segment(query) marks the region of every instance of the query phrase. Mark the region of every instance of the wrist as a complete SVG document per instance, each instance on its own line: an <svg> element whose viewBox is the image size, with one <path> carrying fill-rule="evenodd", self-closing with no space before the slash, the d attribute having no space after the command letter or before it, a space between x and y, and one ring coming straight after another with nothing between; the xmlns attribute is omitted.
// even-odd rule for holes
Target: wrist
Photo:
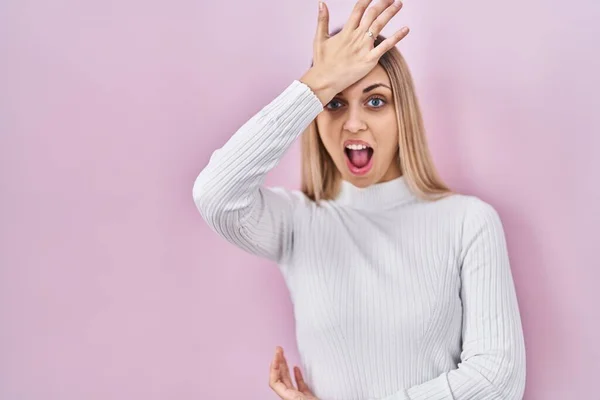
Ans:
<svg viewBox="0 0 600 400"><path fill-rule="evenodd" d="M332 80L318 70L313 67L308 70L299 80L301 82L307 85L319 99L325 107L339 92L334 85Z"/></svg>

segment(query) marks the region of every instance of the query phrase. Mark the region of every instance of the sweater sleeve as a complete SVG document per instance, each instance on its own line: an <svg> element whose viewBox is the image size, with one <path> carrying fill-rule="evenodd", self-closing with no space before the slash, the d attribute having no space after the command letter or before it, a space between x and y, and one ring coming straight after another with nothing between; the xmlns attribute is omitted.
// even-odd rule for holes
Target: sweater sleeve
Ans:
<svg viewBox="0 0 600 400"><path fill-rule="evenodd" d="M290 253L292 244L292 211L303 199L302 193L281 188L271 188L263 186L266 174L276 166L286 151L323 109L322 103L307 85L295 79L286 89L237 130L223 146L213 152L206 167L198 174L193 186L193 200L202 217L213 230L230 242L246 251L281 263Z"/></svg>
<svg viewBox="0 0 600 400"><path fill-rule="evenodd" d="M498 214L492 206L477 199L477 203L465 219L463 231L463 240L461 276L461 296L463 307L463 323L461 360L457 368L421 384L407 388L382 400L489 400L493 399L512 400L522 399L524 393L526 373L525 366L525 346L517 298L512 276L503 228Z"/></svg>

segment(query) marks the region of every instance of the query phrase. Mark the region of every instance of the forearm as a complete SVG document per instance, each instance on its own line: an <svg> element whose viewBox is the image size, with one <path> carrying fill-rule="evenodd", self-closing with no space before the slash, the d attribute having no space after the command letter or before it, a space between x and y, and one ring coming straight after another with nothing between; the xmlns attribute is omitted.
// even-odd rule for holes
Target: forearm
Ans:
<svg viewBox="0 0 600 400"><path fill-rule="evenodd" d="M330 79L328 75L315 68L310 68L299 80L309 86L321 102L323 106L327 105L341 90L335 87L334 80Z"/></svg>
<svg viewBox="0 0 600 400"><path fill-rule="evenodd" d="M274 253L286 231L289 208L285 196L262 186L267 173L275 167L294 141L308 126L322 110L322 105L310 88L298 81L294 81L279 95L250 119L219 149L213 152L208 163L195 180L193 188L193 196L196 206L207 223L217 232L227 239L252 252L267 255L271 258L278 258Z"/></svg>

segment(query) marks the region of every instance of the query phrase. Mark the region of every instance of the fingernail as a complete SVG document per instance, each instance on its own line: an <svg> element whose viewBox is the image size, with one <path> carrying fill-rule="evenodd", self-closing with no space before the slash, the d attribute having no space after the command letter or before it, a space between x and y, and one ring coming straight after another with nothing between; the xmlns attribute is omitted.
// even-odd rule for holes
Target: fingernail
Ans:
<svg viewBox="0 0 600 400"><path fill-rule="evenodd" d="M323 2L321 1L319 1L319 11L322 11L323 9Z"/></svg>

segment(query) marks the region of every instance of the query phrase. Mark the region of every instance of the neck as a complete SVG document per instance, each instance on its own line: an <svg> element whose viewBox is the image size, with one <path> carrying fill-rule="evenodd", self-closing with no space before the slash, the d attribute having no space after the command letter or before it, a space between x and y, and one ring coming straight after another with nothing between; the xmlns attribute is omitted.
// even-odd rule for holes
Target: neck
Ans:
<svg viewBox="0 0 600 400"><path fill-rule="evenodd" d="M358 209L369 210L379 210L414 200L416 197L409 188L405 176L400 176L387 180L383 180L375 184L362 188L356 186L349 181L343 180L340 183L340 189L338 195L335 200L337 203Z"/></svg>

